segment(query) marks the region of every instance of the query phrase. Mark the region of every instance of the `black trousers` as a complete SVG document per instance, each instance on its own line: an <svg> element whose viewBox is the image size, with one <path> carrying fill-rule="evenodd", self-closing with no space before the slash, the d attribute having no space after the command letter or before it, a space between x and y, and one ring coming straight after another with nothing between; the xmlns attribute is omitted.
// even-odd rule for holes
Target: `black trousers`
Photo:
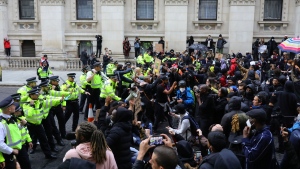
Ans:
<svg viewBox="0 0 300 169"><path fill-rule="evenodd" d="M83 108L84 108L87 97L87 95L82 93L80 97L79 110L80 112L84 112Z"/></svg>
<svg viewBox="0 0 300 169"><path fill-rule="evenodd" d="M51 122L52 126L56 127L52 130L56 130L52 132L59 133L60 133L61 137L64 138L66 134L66 131L65 122L63 110L60 104L59 106L53 107L50 109L50 112L53 117ZM54 118L56 116L58 122L59 128L59 132L57 129L56 124Z"/></svg>
<svg viewBox="0 0 300 169"><path fill-rule="evenodd" d="M94 88L96 89L90 88L92 89L89 89L91 95L88 95L87 98L87 103L84 115L85 118L88 118L88 114L89 104L92 104L92 108L93 108L95 104L96 108L96 109L100 109L101 108L100 99L100 88Z"/></svg>
<svg viewBox="0 0 300 169"><path fill-rule="evenodd" d="M78 100L69 100L68 102L67 100L65 115L65 124L66 124L72 114L73 114L73 118L72 129L73 133L76 129L78 124L79 116L79 105Z"/></svg>
<svg viewBox="0 0 300 169"><path fill-rule="evenodd" d="M34 135L36 137L32 137L32 142L35 147L36 147L37 139L39 140L40 144L42 150L46 157L51 155L51 151L50 147L48 143L48 140L46 136L45 131L42 125L43 124L38 125L27 123L29 125L27 125L29 132L30 136Z"/></svg>
<svg viewBox="0 0 300 169"><path fill-rule="evenodd" d="M5 169L16 169L16 161L15 161L13 156L11 153L10 155L6 154L3 153L3 156L5 160Z"/></svg>
<svg viewBox="0 0 300 169"><path fill-rule="evenodd" d="M27 153L28 148L27 150L27 145L25 144L23 144L22 147L21 151L20 149L18 155L16 157L17 160L20 165L21 169L31 169L31 164L29 158L28 151Z"/></svg>
<svg viewBox="0 0 300 169"><path fill-rule="evenodd" d="M135 58L137 58L139 56L140 52L140 48L135 48Z"/></svg>
<svg viewBox="0 0 300 169"><path fill-rule="evenodd" d="M168 122L170 127L173 128L172 119L172 117L168 114L168 110L166 111L164 111L164 107L162 107L157 101L155 104L155 116L153 128L155 131L158 127L158 124L163 121L166 116L168 120Z"/></svg>
<svg viewBox="0 0 300 169"><path fill-rule="evenodd" d="M11 51L10 53L11 49L12 48L5 48L5 52L6 56L11 56Z"/></svg>
<svg viewBox="0 0 300 169"><path fill-rule="evenodd" d="M99 52L99 59L101 55L101 52L102 46L97 46L97 47L96 51L97 49L96 54L96 59L98 56L98 50Z"/></svg>

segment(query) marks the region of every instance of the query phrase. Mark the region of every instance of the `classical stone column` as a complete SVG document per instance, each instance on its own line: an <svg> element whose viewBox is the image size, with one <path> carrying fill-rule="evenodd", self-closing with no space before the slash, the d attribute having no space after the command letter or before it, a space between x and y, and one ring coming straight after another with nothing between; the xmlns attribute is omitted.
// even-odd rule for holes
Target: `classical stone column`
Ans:
<svg viewBox="0 0 300 169"><path fill-rule="evenodd" d="M41 25L42 41L42 53L51 56L55 57L59 57L64 56L65 52L64 51L64 47L65 39L64 35L65 31L64 20L64 8L65 0L40 0L40 21Z"/></svg>
<svg viewBox="0 0 300 169"><path fill-rule="evenodd" d="M298 36L300 37L300 0L296 0L295 13L295 24L296 22L295 27L295 37L299 37Z"/></svg>
<svg viewBox="0 0 300 169"><path fill-rule="evenodd" d="M5 56L4 50L3 39L7 37L8 25L8 17L7 12L8 14L7 7L7 1L9 0L0 0L0 42L1 40L0 47L0 56Z"/></svg>
<svg viewBox="0 0 300 169"><path fill-rule="evenodd" d="M124 8L125 0L101 0L101 20L102 32L101 34L103 38L102 45L103 50L106 47L112 50L113 55L123 55L123 47L122 43L124 39Z"/></svg>
<svg viewBox="0 0 300 169"><path fill-rule="evenodd" d="M255 0L229 0L230 5L229 14L229 38L228 40L230 44L229 46L229 50L230 54L232 49L233 52L237 52L239 51L244 54L247 51L252 52L253 35L255 20L254 22L255 6Z"/></svg>
<svg viewBox="0 0 300 169"><path fill-rule="evenodd" d="M188 0L165 0L165 36L166 46L167 50L173 49L176 51L182 51L186 48L187 30L187 25L188 5Z"/></svg>

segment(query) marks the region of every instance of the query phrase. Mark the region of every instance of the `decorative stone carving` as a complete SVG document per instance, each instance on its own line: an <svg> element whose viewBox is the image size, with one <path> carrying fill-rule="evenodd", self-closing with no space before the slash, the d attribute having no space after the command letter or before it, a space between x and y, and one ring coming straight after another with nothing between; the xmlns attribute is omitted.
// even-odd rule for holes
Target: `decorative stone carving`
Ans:
<svg viewBox="0 0 300 169"><path fill-rule="evenodd" d="M175 5L173 6L180 5L188 5L188 0L165 0L165 5Z"/></svg>
<svg viewBox="0 0 300 169"><path fill-rule="evenodd" d="M65 0L40 0L41 5L56 5L54 6L60 5L64 5L65 4Z"/></svg>
<svg viewBox="0 0 300 169"><path fill-rule="evenodd" d="M110 6L117 6L124 5L125 4L125 0L101 0L101 4L103 5Z"/></svg>
<svg viewBox="0 0 300 169"><path fill-rule="evenodd" d="M254 0L229 0L230 5L239 6L240 6L255 5L256 1Z"/></svg>
<svg viewBox="0 0 300 169"><path fill-rule="evenodd" d="M0 6L6 6L7 5L7 1L9 0L0 0Z"/></svg>

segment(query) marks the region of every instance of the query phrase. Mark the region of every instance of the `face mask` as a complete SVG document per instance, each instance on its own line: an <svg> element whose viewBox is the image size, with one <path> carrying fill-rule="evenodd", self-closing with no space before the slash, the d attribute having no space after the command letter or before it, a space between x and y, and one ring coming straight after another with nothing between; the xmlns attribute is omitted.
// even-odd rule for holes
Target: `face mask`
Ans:
<svg viewBox="0 0 300 169"><path fill-rule="evenodd" d="M251 125L250 120L249 118L246 122L246 124L250 129L252 125L252 123Z"/></svg>
<svg viewBox="0 0 300 169"><path fill-rule="evenodd" d="M186 91L185 90L185 88L180 88L179 90L182 92Z"/></svg>

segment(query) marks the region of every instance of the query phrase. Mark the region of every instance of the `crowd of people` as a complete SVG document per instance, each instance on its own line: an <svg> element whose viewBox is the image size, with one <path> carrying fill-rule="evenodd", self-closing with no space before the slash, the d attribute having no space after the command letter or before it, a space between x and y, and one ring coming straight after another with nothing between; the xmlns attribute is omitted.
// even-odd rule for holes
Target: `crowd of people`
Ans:
<svg viewBox="0 0 300 169"><path fill-rule="evenodd" d="M300 60L290 58L288 53L284 52L281 56L275 47L269 57L270 50L262 53L256 59L248 52L244 55L240 53L233 54L228 58L216 59L211 51L204 52L191 49L179 53L172 50L165 52L157 52L150 50L137 55L136 64L127 62L123 65L119 63L110 56L108 50L104 54L102 63L97 60L89 65L84 65L79 83L75 82L76 73L67 73L68 79L59 85L60 77L47 74L38 86L35 77L27 79L27 84L20 88L17 93L4 99L0 104L2 112L0 127L0 163L8 168L15 168L17 160L22 169L31 168L27 152L29 147L31 154L35 152L38 140L47 160L57 158L53 152L57 152L56 145L64 146L64 140L66 136L66 123L73 113L72 129L76 142L73 148L66 153L62 163L57 169L74 168L93 168L100 169L104 168L135 169L145 168L182 169L198 168L203 169L217 168L240 169L291 169L300 169L300 146L300 108L299 104L300 100ZM83 114L85 121L89 118L89 107L94 110L94 121L78 124L79 114ZM226 42L220 35L217 50L220 54ZM49 65L48 61L44 59L38 72L44 72ZM276 158L275 152L284 154L279 165ZM213 40L208 36L207 43L209 48L213 48ZM193 44L191 36L187 42ZM274 143L278 138L278 148ZM55 116L59 125L56 127Z"/></svg>

